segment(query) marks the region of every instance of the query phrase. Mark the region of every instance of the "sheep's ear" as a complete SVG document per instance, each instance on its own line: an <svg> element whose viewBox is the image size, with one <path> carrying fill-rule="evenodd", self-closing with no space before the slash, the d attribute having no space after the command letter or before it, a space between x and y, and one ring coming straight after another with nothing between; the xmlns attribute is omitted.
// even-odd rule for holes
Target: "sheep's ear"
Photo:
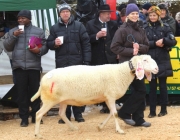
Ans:
<svg viewBox="0 0 180 140"><path fill-rule="evenodd" d="M139 79L140 80L144 78L144 69L141 61L138 61L137 63L136 72L135 72L137 79Z"/></svg>
<svg viewBox="0 0 180 140"><path fill-rule="evenodd" d="M148 81L151 81L152 77L152 76L151 72L145 72L145 75Z"/></svg>

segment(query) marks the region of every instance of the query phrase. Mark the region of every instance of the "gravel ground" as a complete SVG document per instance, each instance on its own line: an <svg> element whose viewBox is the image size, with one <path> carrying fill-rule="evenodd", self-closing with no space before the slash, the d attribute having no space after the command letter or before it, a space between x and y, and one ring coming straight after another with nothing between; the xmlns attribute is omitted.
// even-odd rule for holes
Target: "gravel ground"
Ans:
<svg viewBox="0 0 180 140"><path fill-rule="evenodd" d="M94 106L88 106L84 114L85 122L81 123L77 123L72 116L72 123L79 128L77 131L70 131L66 124L58 124L59 116L44 116L43 119L44 123L40 127L40 132L44 140L180 140L180 116L179 114L180 110L180 106L174 106L168 107L168 115L163 117L147 118L147 116L149 113L149 107L146 108L145 115L145 120L151 122L152 126L148 128L142 127L135 127L127 125L121 120L118 120L121 128L125 131L125 134L119 134L115 132L115 125L114 120L112 117L100 133L97 129L97 125L103 121L107 116L107 114L99 114L100 107ZM35 139L34 134L34 124L30 123L28 127L23 127L25 128L20 127L20 119L15 119L11 120L5 121L0 121L0 140L31 140ZM157 113L159 113L160 107L157 108Z"/></svg>

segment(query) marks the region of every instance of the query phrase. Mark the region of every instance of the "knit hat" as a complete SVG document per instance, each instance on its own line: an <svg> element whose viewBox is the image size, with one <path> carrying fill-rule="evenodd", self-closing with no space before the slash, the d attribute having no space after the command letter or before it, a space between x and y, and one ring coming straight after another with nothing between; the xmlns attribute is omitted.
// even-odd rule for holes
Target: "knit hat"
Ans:
<svg viewBox="0 0 180 140"><path fill-rule="evenodd" d="M139 14L139 9L136 4L130 3L132 4L128 4L126 8L126 16L127 16L132 12L138 12Z"/></svg>
<svg viewBox="0 0 180 140"><path fill-rule="evenodd" d="M71 13L71 8L68 4L64 3L65 4L61 4L59 7L59 12L61 12L63 10L69 10Z"/></svg>
<svg viewBox="0 0 180 140"><path fill-rule="evenodd" d="M151 3L145 3L142 7L143 9L148 10L150 10L148 9L152 6Z"/></svg>
<svg viewBox="0 0 180 140"><path fill-rule="evenodd" d="M157 14L159 17L161 15L161 11L159 7L155 6L151 6L148 11L148 14L153 12Z"/></svg>
<svg viewBox="0 0 180 140"><path fill-rule="evenodd" d="M28 10L22 10L18 13L17 17L21 17L19 16L24 17L25 17L29 19L30 21L31 19L31 12Z"/></svg>
<svg viewBox="0 0 180 140"><path fill-rule="evenodd" d="M118 11L120 11L124 8L126 8L126 4L123 4L119 5L118 9L117 7Z"/></svg>
<svg viewBox="0 0 180 140"><path fill-rule="evenodd" d="M178 20L180 20L180 12L176 13L175 19Z"/></svg>

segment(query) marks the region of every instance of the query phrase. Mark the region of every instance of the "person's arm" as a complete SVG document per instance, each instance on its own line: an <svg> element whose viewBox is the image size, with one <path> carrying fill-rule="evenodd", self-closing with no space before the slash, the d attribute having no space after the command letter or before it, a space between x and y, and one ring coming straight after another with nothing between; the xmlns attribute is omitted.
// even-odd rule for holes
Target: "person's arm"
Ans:
<svg viewBox="0 0 180 140"><path fill-rule="evenodd" d="M86 29L90 39L90 43L98 43L99 42L98 39L100 39L96 37L97 33L92 33L90 26L91 26L89 22L86 24Z"/></svg>
<svg viewBox="0 0 180 140"><path fill-rule="evenodd" d="M16 43L18 39L18 35L20 34L15 34L14 36L14 32L20 32L18 30L14 28L15 29L10 30L7 35L7 37L5 37L5 39L3 43L5 49L9 52L13 51Z"/></svg>
<svg viewBox="0 0 180 140"><path fill-rule="evenodd" d="M49 34L46 44L47 42L47 46L50 50L54 50L60 46L56 46L55 43L56 35L55 34L54 27L55 26L51 27L50 32L50 36Z"/></svg>
<svg viewBox="0 0 180 140"><path fill-rule="evenodd" d="M172 31L171 30L169 26L166 26L165 29L166 33L164 34L166 35L163 39L162 44L164 44L164 46L167 50L171 50L172 47L176 45L177 42L174 36Z"/></svg>
<svg viewBox="0 0 180 140"><path fill-rule="evenodd" d="M125 38L125 34L126 32L122 30L121 29L120 27L116 32L113 38L110 48L112 52L118 55L119 53L119 55L128 56L133 56L133 47L128 47L124 46L126 40L123 38Z"/></svg>
<svg viewBox="0 0 180 140"><path fill-rule="evenodd" d="M48 52L48 48L46 44L46 40L44 31L43 31L40 36L40 37L42 40L42 47L40 49L40 54L41 56L46 54Z"/></svg>
<svg viewBox="0 0 180 140"><path fill-rule="evenodd" d="M3 41L0 37L0 55L2 52L4 47L3 46Z"/></svg>
<svg viewBox="0 0 180 140"><path fill-rule="evenodd" d="M176 29L176 22L174 18L172 17L170 17L169 23L168 23L170 27L170 28L174 35L175 35Z"/></svg>

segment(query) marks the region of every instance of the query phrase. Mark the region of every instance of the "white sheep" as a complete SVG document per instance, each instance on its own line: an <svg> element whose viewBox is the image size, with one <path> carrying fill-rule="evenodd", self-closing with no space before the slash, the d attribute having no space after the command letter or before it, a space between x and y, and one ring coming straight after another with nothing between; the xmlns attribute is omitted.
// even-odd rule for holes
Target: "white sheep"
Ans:
<svg viewBox="0 0 180 140"><path fill-rule="evenodd" d="M59 103L60 104L59 115L70 128L72 130L78 129L66 118L65 112L67 105L83 106L84 105L100 103L105 101L110 111L110 113L106 119L98 126L98 129L101 130L113 114L115 120L116 132L125 133L120 127L117 120L118 116L115 104L115 101L121 97L125 94L129 86L135 77L135 74L138 79L142 79L145 73L147 78L151 79L151 72L155 74L158 72L158 67L155 61L148 55L142 55L138 56L135 56L129 61L119 64L111 64L96 66L85 66L81 65L77 66L73 66L64 68L60 68L52 70L43 76L38 92L30 99L33 101L40 96L43 103L42 107L36 114L35 136L40 137L39 133L40 121L45 113L51 109L55 105ZM135 73L134 75L133 70Z"/></svg>

